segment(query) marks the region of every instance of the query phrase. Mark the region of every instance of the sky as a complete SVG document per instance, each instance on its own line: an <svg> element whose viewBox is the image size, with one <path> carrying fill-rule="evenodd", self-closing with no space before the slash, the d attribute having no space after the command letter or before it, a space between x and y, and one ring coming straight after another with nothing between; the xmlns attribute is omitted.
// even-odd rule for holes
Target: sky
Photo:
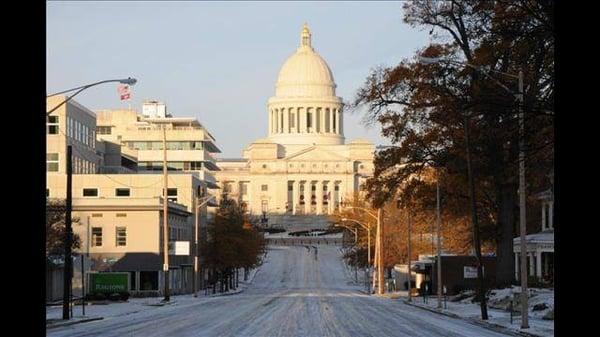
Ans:
<svg viewBox="0 0 600 337"><path fill-rule="evenodd" d="M405 58L410 58L429 41L428 33L402 23L402 2L349 1L315 2L234 1L223 2L191 1L171 2L149 1L101 1L48 1L47 6L47 90L49 94L101 80L132 77L139 81L131 88L132 96L130 103L119 101L116 82L89 88L74 99L92 110L132 107L140 112L143 100L158 100L167 104L167 111L175 116L195 116L215 138L223 159L241 157L242 150L253 141L267 136L268 121L267 101L275 92L275 84L279 70L285 61L298 47L303 24L308 22L312 35L312 46L330 65L337 87L337 95L349 103L372 69L377 66L393 66ZM346 142L356 138L366 138L376 144L388 144L377 125L367 128L361 121L363 113L346 111L344 120Z"/></svg>

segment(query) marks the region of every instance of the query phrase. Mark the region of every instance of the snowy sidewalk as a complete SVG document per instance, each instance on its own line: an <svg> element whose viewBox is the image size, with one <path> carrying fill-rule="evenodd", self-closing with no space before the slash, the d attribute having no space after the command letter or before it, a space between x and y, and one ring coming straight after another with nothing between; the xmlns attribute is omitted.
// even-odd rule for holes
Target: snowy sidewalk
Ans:
<svg viewBox="0 0 600 337"><path fill-rule="evenodd" d="M404 300L406 304L419 307L423 309L456 318L460 318L481 326L486 326L497 331L509 331L518 336L538 337L542 337L554 336L554 320L544 320L529 314L529 329L520 329L521 320L518 312L513 312L513 319L511 325L510 316L510 312L494 308L488 307L488 315L489 319L486 321L481 320L481 310L478 303L453 302L447 301L445 310L443 301L441 310L437 308L437 296L430 296L425 304L423 297L413 297L411 302Z"/></svg>
<svg viewBox="0 0 600 337"><path fill-rule="evenodd" d="M193 294L177 295L171 296L171 301L167 303L162 302L163 297L131 298L125 302L106 302L86 303L85 308L85 316L83 315L82 308L80 304L73 306L73 317L69 320L62 320L62 306L48 306L46 309L46 329L98 320L112 317L129 315L145 311L154 310L166 305L180 305L189 304L214 297L232 295L243 292L252 282L255 276L261 267L250 270L248 277L248 281L239 281L239 288L222 293L212 294L212 288L206 296L204 290L198 290L198 297L194 297Z"/></svg>

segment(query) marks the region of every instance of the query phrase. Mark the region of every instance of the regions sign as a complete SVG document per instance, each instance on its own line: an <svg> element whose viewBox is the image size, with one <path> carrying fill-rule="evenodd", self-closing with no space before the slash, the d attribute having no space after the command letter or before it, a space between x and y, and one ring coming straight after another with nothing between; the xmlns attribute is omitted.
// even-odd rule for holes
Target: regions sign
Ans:
<svg viewBox="0 0 600 337"><path fill-rule="evenodd" d="M90 293L103 293L108 294L117 293L128 292L129 288L129 273L123 272L109 272L105 273L92 273L88 274L89 280Z"/></svg>

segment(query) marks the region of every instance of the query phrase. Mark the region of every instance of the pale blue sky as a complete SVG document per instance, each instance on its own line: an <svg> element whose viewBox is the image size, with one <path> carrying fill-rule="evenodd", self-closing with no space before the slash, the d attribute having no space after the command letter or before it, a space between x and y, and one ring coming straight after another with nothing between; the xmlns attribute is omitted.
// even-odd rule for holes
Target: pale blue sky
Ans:
<svg viewBox="0 0 600 337"><path fill-rule="evenodd" d="M404 58L410 57L429 40L427 32L414 29L402 23L402 2L341 2L160 2L156 1L114 2L98 2L52 1L47 3L47 92L51 93L100 80L132 76L139 80L132 90L132 107L140 110L143 99L156 99L166 103L168 111L175 116L196 116L212 133L222 151L221 157L239 157L243 148L254 140L267 136L266 100L274 94L274 87L278 72L283 63L297 48L302 24L306 21L311 29L313 47L328 62L338 86L336 94L348 102L364 81L371 68L378 65L394 65ZM115 84L107 84L89 89L77 96L76 100L93 110L126 107L118 98ZM360 122L362 115L346 113L344 122L346 141L356 138L367 138L377 144L385 143L377 126L368 129Z"/></svg>

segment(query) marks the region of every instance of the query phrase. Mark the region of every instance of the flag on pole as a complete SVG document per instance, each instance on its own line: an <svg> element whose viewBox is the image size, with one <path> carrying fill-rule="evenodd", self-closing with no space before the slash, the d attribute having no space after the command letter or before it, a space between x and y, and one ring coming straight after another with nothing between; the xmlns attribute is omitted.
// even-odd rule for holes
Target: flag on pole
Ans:
<svg viewBox="0 0 600 337"><path fill-rule="evenodd" d="M118 88L118 92L120 96L120 100L129 100L131 95L130 93L129 86L130 85L120 85Z"/></svg>

